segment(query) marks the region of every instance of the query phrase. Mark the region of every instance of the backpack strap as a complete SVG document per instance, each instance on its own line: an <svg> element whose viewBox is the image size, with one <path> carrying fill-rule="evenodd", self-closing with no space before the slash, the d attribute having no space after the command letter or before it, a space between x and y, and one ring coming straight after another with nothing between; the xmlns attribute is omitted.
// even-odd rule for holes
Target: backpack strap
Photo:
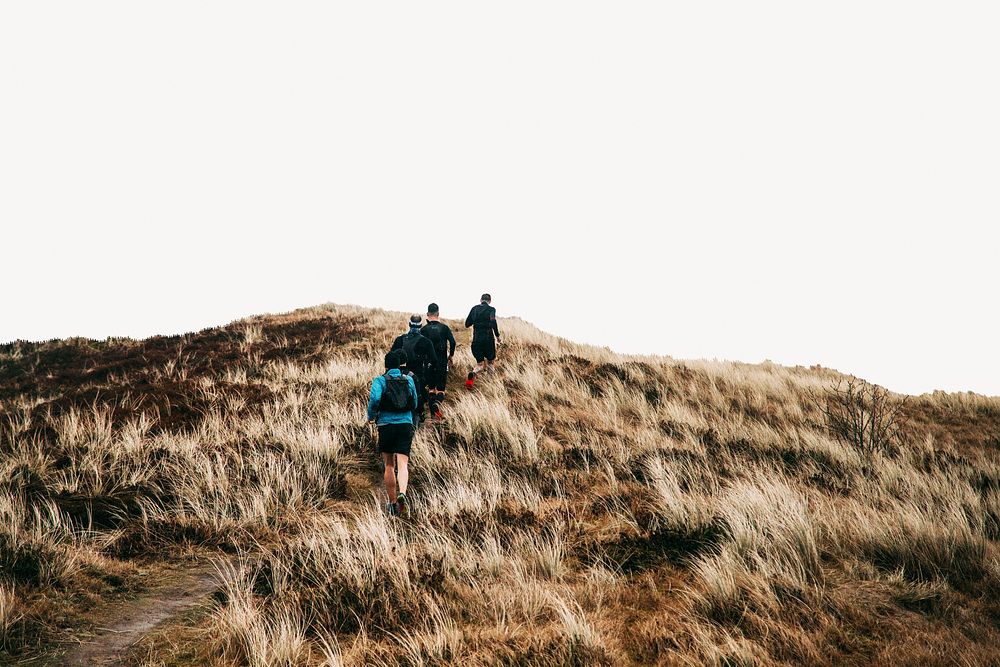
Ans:
<svg viewBox="0 0 1000 667"><path fill-rule="evenodd" d="M383 387L383 393L379 400L378 405L376 409L377 414L381 414L381 401L385 394L388 389L388 381L391 377L389 374L389 369L381 376L384 380Z"/></svg>

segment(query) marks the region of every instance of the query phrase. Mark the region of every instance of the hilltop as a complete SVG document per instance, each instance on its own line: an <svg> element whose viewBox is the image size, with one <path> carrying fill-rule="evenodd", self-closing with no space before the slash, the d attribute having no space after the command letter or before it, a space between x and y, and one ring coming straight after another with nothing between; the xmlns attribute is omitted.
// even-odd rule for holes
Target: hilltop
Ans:
<svg viewBox="0 0 1000 667"><path fill-rule="evenodd" d="M0 660L56 664L74 654L74 639L107 641L100 628L134 610L168 606L172 612L142 625L139 643L117 642L124 660L144 665L431 665L436 664L543 665L998 664L1000 651L1000 398L937 393L903 401L898 443L869 456L830 433L816 399L845 378L831 370L620 355L550 336L515 318L500 321L504 339L498 371L465 392L462 371L473 365L464 331L451 380L446 423L421 428L414 442L411 481L415 516L408 523L383 514L375 494L380 472L363 412L369 384L405 315L330 304L280 315L254 317L202 332L143 340L19 342L0 347ZM192 605L169 605L189 585L200 591Z"/></svg>

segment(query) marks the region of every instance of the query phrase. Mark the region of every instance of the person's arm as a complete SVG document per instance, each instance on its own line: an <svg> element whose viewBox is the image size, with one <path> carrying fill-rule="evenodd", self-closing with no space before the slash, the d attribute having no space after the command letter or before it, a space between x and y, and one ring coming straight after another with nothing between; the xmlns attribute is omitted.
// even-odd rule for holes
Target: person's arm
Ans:
<svg viewBox="0 0 1000 667"><path fill-rule="evenodd" d="M430 340L424 339L427 357L430 359L430 370L432 373L437 371L441 362L438 357L435 345Z"/></svg>
<svg viewBox="0 0 1000 667"><path fill-rule="evenodd" d="M472 326L474 322L474 317L476 309L475 305L471 310L465 321L465 327L468 328Z"/></svg>
<svg viewBox="0 0 1000 667"><path fill-rule="evenodd" d="M377 417L377 409L382 396L384 385L384 381L379 383L379 378L375 378L372 383L367 411L367 416L369 421L374 421Z"/></svg>
<svg viewBox="0 0 1000 667"><path fill-rule="evenodd" d="M453 356L455 352L457 345L456 340L449 326L447 329L448 355L449 361Z"/></svg>
<svg viewBox="0 0 1000 667"><path fill-rule="evenodd" d="M497 323L496 317L496 313L495 309L492 309L490 315L491 324L493 332L498 342L500 339L500 334Z"/></svg>

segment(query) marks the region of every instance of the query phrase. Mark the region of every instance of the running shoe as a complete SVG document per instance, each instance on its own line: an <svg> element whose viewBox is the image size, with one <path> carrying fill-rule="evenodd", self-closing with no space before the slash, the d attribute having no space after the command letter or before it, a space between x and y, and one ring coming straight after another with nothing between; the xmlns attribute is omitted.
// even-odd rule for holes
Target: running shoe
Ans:
<svg viewBox="0 0 1000 667"><path fill-rule="evenodd" d="M410 508L405 493L400 493L397 498L396 505L398 515L403 518L406 519L410 518Z"/></svg>
<svg viewBox="0 0 1000 667"><path fill-rule="evenodd" d="M468 390L472 390L474 385L475 379L475 372L469 372L465 385Z"/></svg>
<svg viewBox="0 0 1000 667"><path fill-rule="evenodd" d="M398 516L399 512L397 503L390 502L386 504L386 510L388 515L393 516Z"/></svg>

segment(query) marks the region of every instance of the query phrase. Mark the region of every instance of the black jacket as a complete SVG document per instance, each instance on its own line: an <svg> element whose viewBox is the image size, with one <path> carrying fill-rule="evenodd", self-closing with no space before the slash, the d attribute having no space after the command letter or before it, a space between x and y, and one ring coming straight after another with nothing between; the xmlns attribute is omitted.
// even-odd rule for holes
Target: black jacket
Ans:
<svg viewBox="0 0 1000 667"><path fill-rule="evenodd" d="M465 322L466 328L473 327L473 341L479 341L492 340L494 336L500 339L500 334L497 326L495 309L487 303L483 302L472 308Z"/></svg>
<svg viewBox="0 0 1000 667"><path fill-rule="evenodd" d="M434 346L438 357L438 361L442 362L453 356L456 346L456 341L450 327L442 322L434 320L428 322L421 330L422 335L430 340Z"/></svg>
<svg viewBox="0 0 1000 667"><path fill-rule="evenodd" d="M406 369L418 376L422 381L429 377L429 373L436 371L439 362L433 343L425 337L418 331L401 335L394 340L391 350L403 349L407 354Z"/></svg>

